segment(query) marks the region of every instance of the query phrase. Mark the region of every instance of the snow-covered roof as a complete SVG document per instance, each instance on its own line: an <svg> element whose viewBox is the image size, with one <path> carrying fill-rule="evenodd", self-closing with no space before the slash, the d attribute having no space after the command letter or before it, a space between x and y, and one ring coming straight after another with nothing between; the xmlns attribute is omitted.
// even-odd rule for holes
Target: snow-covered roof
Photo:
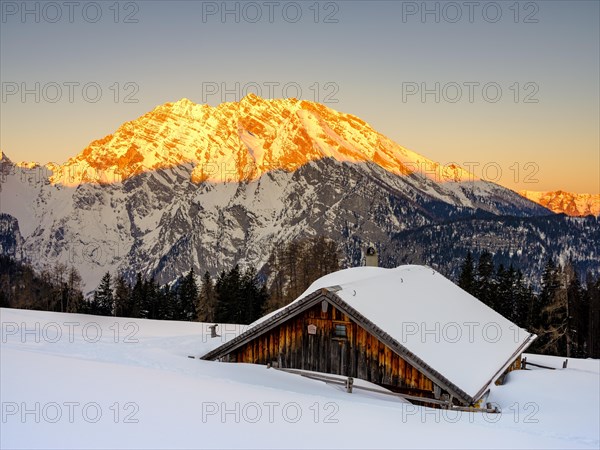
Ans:
<svg viewBox="0 0 600 450"><path fill-rule="evenodd" d="M332 293L403 347L418 358L420 367L430 369L439 374L474 400L480 398L487 388L503 371L529 344L534 336L502 316L434 270L426 266L406 265L393 269L366 267L346 269L325 276L316 281L297 299L291 304L256 321L239 339L250 335L264 324L294 309L294 305L303 301L312 294L323 289Z"/></svg>

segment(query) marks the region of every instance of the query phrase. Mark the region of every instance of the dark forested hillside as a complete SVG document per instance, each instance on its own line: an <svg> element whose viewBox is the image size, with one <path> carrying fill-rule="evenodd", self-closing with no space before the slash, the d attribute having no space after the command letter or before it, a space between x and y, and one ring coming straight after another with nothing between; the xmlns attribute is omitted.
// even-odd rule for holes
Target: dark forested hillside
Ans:
<svg viewBox="0 0 600 450"><path fill-rule="evenodd" d="M62 264L58 264L50 270L45 270L39 273L27 264L15 260L9 256L0 255L0 306L27 309L32 309L63 312L78 312L84 302L81 290L81 279L75 267L68 267Z"/></svg>
<svg viewBox="0 0 600 450"><path fill-rule="evenodd" d="M473 252L475 259L485 250L492 252L495 265L503 264L506 268L512 264L523 271L525 279L530 281L535 290L539 290L541 277L546 261L551 258L563 264L570 260L576 271L584 276L589 272L595 276L600 274L600 220L591 216L579 219L560 214L540 217L499 217L456 220L448 223L432 225L395 234L388 245L380 244L381 265L387 267L410 263L429 265L453 280L457 280L461 264L469 250Z"/></svg>

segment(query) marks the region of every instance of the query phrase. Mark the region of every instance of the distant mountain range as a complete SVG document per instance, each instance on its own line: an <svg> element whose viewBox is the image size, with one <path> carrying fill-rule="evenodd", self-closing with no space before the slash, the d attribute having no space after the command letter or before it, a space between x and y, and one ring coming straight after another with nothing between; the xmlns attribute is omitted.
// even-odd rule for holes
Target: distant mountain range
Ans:
<svg viewBox="0 0 600 450"><path fill-rule="evenodd" d="M294 239L322 234L341 243L346 265L360 264L366 244L375 244L382 250L396 248L397 237L408 230L426 229L455 221L506 216L525 218L552 215L549 210L507 188L479 179L458 165L443 166L398 145L355 116L335 111L317 103L293 99L265 100L250 94L239 102L224 103L216 107L195 104L186 99L162 105L135 120L123 124L115 133L96 141L62 165L53 164L13 163L5 153L0 160L0 249L40 268L62 262L79 268L87 291L95 288L104 271L122 272L132 279L137 271L162 283L171 281L193 266L197 273L207 270L214 274L236 263L263 266L274 247Z"/></svg>
<svg viewBox="0 0 600 450"><path fill-rule="evenodd" d="M570 216L585 216L592 215L596 217L600 215L600 194L579 194L567 192L561 190L545 192L522 190L519 194L547 208L556 213L564 213Z"/></svg>

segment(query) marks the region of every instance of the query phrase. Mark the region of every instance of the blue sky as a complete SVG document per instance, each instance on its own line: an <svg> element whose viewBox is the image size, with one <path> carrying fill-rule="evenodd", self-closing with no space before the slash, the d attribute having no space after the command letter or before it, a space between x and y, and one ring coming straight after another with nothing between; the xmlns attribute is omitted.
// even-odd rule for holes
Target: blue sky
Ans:
<svg viewBox="0 0 600 450"><path fill-rule="evenodd" d="M70 16L65 2L25 2L30 13L23 16L23 2L3 2L0 29L0 74L2 88L0 148L14 160L62 161L79 152L91 141L113 132L121 123L133 119L162 103L185 98L214 105L221 103L221 92L207 96L207 83L232 90L224 99L237 100L253 82L267 98L269 84L275 96L294 95L300 87L302 99L321 101L332 108L357 115L400 144L440 162L470 163L476 174L516 189L600 192L599 94L600 16L598 1L475 2L471 15L466 2L271 2L273 17L269 17L269 2L118 2L80 2ZM34 92L22 97L22 87L41 94L37 103ZM102 90L98 102L92 102L97 86ZM74 85L72 103L68 97L68 84ZM238 13L220 14L224 8ZM81 88L88 83L87 98ZM431 92L422 98L423 87Z"/></svg>

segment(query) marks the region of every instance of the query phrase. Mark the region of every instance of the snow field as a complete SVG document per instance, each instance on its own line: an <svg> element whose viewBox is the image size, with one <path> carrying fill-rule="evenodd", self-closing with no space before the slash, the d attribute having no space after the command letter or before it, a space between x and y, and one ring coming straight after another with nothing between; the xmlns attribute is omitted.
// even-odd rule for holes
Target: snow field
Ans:
<svg viewBox="0 0 600 450"><path fill-rule="evenodd" d="M2 332L0 347L1 448L498 448L599 448L598 416L600 365L598 360L570 360L566 370L533 370L510 373L504 386L494 386L488 400L503 409L498 415L436 410L403 403L398 398L356 390L349 395L343 388L257 365L220 363L187 358L201 355L244 330L245 326L221 325L218 330L222 337L210 339L208 324L105 317L5 309L0 309ZM528 355L528 360L561 367L564 359Z"/></svg>

